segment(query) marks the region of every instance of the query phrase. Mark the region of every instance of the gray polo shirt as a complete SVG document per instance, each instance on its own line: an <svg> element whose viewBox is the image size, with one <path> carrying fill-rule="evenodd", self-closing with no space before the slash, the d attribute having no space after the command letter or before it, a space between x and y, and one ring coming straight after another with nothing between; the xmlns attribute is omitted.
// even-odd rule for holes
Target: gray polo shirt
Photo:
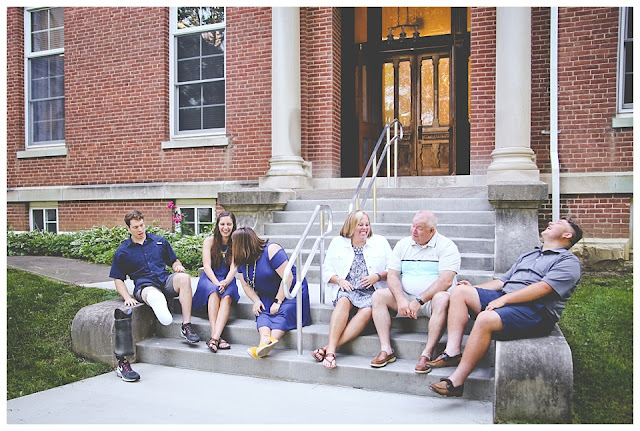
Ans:
<svg viewBox="0 0 640 431"><path fill-rule="evenodd" d="M551 250L542 251L541 246L532 251L521 255L508 272L499 278L505 283L502 289L505 293L513 292L535 283L543 281L552 286L553 292L535 301L544 305L551 315L555 317L556 321L559 319L581 276L581 266L577 257L567 249L562 247Z"/></svg>

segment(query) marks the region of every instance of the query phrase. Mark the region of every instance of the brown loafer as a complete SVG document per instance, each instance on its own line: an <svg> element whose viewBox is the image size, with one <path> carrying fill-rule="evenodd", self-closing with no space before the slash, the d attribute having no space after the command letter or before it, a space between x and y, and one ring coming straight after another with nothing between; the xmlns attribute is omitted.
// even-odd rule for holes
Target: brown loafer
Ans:
<svg viewBox="0 0 640 431"><path fill-rule="evenodd" d="M380 351L378 355L370 362L371 367L379 368L385 366L389 363L393 363L396 359L395 352L394 350L390 355L384 351Z"/></svg>
<svg viewBox="0 0 640 431"><path fill-rule="evenodd" d="M450 367L457 366L460 362L462 355L461 353L452 357L445 352L441 353L435 360L431 361L427 361L427 365L433 368Z"/></svg>
<svg viewBox="0 0 640 431"><path fill-rule="evenodd" d="M453 386L453 384L450 379L445 379L443 378L437 383L430 384L429 387L431 390L441 395L446 396L460 397L463 395L464 385L461 385L457 387Z"/></svg>
<svg viewBox="0 0 640 431"><path fill-rule="evenodd" d="M428 373L433 369L427 364L430 360L430 358L426 356L422 355L419 359L415 367L415 372L417 373L424 374Z"/></svg>

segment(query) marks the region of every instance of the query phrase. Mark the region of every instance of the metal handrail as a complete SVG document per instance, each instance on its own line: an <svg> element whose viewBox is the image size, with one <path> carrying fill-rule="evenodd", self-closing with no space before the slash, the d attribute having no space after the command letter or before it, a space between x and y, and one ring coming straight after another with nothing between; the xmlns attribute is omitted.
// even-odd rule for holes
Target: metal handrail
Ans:
<svg viewBox="0 0 640 431"><path fill-rule="evenodd" d="M358 210L366 204L372 185L374 190L373 201L373 223L377 218L377 189L376 178L383 160L388 153L391 144L394 144L394 187L397 187L397 160L398 156L397 147L397 142L403 138L403 129L402 125L398 119L394 119L393 121L386 125L381 133L376 145L373 150L366 167L349 206L349 213L354 210ZM375 167L364 197L361 202L359 195L365 180L372 165L376 166ZM380 160L376 163L378 149L385 135L388 138L380 156ZM390 174L391 170L390 161L390 157L387 157L387 187L390 187ZM394 128L394 135L392 139L390 136L390 129L392 125ZM398 126L400 130L398 135Z"/></svg>
<svg viewBox="0 0 640 431"><path fill-rule="evenodd" d="M296 297L297 329L297 349L298 355L302 355L302 295L298 293L302 287L302 283L306 275L317 250L320 246L320 303L324 305L324 283L322 279L323 264L325 251L325 237L332 231L333 225L333 218L331 208L327 205L316 205L315 209L297 245L290 257L283 276L282 281L286 298L291 299ZM307 259L303 268L301 270L301 256L300 251L318 215L320 215L320 235L315 241L308 255ZM289 287L288 276L291 272L294 260L296 263L296 283L293 289L289 292ZM324 230L325 218L325 213L328 213L327 230Z"/></svg>

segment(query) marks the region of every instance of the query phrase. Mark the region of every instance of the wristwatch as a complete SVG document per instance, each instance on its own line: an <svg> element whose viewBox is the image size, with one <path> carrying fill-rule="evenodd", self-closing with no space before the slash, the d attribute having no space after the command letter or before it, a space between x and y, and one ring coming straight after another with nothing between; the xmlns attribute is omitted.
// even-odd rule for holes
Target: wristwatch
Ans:
<svg viewBox="0 0 640 431"><path fill-rule="evenodd" d="M414 298L416 299L415 300L421 305L425 305L425 302L418 296Z"/></svg>
<svg viewBox="0 0 640 431"><path fill-rule="evenodd" d="M274 301L275 304L279 304L280 302L281 301L277 298L275 298Z"/></svg>

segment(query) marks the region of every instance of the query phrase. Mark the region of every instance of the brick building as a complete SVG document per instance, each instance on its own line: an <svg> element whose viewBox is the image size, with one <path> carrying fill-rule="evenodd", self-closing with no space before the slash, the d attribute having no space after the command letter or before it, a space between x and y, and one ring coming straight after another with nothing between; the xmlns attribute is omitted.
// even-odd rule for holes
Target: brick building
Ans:
<svg viewBox="0 0 640 431"><path fill-rule="evenodd" d="M632 8L607 7L461 8L346 8L315 7L283 8L253 7L195 8L7 8L7 226L19 232L39 228L61 232L121 224L124 211L136 207L167 230L173 226L167 203L174 200L197 230L211 222L219 205L218 192L236 188L312 188L319 179L359 177L377 136L389 119L399 118L407 133L399 152L401 176L453 176L484 184L509 178L540 180L549 184L549 200L539 211L540 225L550 220L552 208L553 154L550 142L557 129L561 213L578 215L588 238L629 248L631 239L633 133L632 60ZM508 130L512 114L526 142L504 143L501 130ZM511 41L524 43L515 51L526 67L521 70L513 67ZM551 90L551 79L557 69L557 97ZM557 105L557 128L551 124ZM524 98L512 97L524 87Z"/></svg>

